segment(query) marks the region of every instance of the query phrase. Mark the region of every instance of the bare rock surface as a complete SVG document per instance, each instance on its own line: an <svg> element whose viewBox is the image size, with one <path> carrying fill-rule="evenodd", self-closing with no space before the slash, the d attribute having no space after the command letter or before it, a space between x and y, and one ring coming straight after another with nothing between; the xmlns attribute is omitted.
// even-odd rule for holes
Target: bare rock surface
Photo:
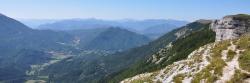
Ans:
<svg viewBox="0 0 250 83"><path fill-rule="evenodd" d="M234 39L240 37L241 35L250 31L250 15L240 14L236 15L232 15L226 16L223 18L219 20L215 20L211 23L211 27L216 33L216 41L226 40L230 39Z"/></svg>

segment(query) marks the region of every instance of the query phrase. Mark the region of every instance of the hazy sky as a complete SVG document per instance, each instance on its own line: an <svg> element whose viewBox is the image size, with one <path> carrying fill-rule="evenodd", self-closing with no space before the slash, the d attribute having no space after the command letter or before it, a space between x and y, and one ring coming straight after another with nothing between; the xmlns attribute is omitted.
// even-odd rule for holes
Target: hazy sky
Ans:
<svg viewBox="0 0 250 83"><path fill-rule="evenodd" d="M231 14L244 13L250 14L250 0L0 0L0 12L6 15L14 18L37 19L56 19L79 18L87 18L110 19L129 19L127 18L134 19L175 19L192 21L200 18L209 19L219 18L225 15Z"/></svg>

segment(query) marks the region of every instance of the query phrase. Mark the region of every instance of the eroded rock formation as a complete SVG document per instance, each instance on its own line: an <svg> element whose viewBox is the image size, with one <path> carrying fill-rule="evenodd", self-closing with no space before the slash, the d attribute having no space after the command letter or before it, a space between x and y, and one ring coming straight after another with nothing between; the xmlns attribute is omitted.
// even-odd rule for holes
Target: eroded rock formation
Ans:
<svg viewBox="0 0 250 83"><path fill-rule="evenodd" d="M249 26L250 28L250 17L249 15L239 14L238 15L234 15L226 16L220 20L216 20L211 23L211 27L216 33L216 41L226 40L230 39L234 39L240 37L241 35L250 31Z"/></svg>

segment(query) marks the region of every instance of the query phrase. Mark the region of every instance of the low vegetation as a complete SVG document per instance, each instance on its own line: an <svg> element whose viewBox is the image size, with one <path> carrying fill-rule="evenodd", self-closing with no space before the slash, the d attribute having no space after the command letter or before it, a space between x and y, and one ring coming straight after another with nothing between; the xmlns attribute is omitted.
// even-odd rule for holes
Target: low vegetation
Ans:
<svg viewBox="0 0 250 83"><path fill-rule="evenodd" d="M184 74L180 74L176 75L173 79L174 82L177 83L182 83L182 81L184 78L185 77Z"/></svg>
<svg viewBox="0 0 250 83"><path fill-rule="evenodd" d="M227 57L227 61L231 61L233 58L235 54L236 56L236 52L235 52L231 50L229 50L227 54L228 54Z"/></svg>
<svg viewBox="0 0 250 83"><path fill-rule="evenodd" d="M243 81L247 76L247 74L243 73L239 70L235 70L235 73L231 80L226 83L243 83Z"/></svg>

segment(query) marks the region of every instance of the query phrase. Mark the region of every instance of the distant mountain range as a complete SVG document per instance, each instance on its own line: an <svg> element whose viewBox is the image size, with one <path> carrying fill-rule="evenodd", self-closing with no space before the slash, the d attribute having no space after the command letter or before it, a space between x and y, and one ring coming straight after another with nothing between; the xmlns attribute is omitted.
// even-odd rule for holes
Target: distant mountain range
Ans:
<svg viewBox="0 0 250 83"><path fill-rule="evenodd" d="M177 27L178 26L167 24L160 24L158 25L152 26L147 28L140 32L141 33L144 35L145 35L153 39L156 39L161 36L172 30L176 29Z"/></svg>
<svg viewBox="0 0 250 83"><path fill-rule="evenodd" d="M71 19L67 20L63 20L57 21L53 23L49 23L41 25L37 28L42 29L59 30L67 30L84 29L91 29L95 28L110 27L119 27L141 31L151 27L164 24L165 25L169 25L179 27L184 25L188 23L189 22L184 21L172 20L154 19L140 20L118 20L114 21L108 20L90 19Z"/></svg>
<svg viewBox="0 0 250 83"><path fill-rule="evenodd" d="M57 21L58 21L60 20L52 19L15 19L21 22L31 28L34 29L38 28L40 25L44 24L53 23Z"/></svg>
<svg viewBox="0 0 250 83"><path fill-rule="evenodd" d="M183 26L189 22L184 21L174 20L153 19L141 20L112 20L114 21L108 20L90 19L70 19L66 20L61 20L49 23L47 22L52 20L46 20L42 21L40 20L41 23L45 23L35 27L38 29L45 30L64 31L71 30L88 29L105 28L114 27L118 27L126 29L130 31L137 32L135 33L143 34L153 39L155 39L169 31L181 26ZM29 24L27 25L32 25L32 21L34 25L39 23L39 21L35 20L20 20L24 23Z"/></svg>
<svg viewBox="0 0 250 83"><path fill-rule="evenodd" d="M0 63L1 67L0 68L0 82L15 82L19 83L24 81L28 79L30 76L35 74L31 72L30 73L26 73L30 71L35 71L32 66L36 65L49 64L54 61L59 61L67 57L72 56L83 55L91 53L110 53L123 50L127 50L127 49L143 45L149 42L151 40L145 36L126 30L117 28L104 28L96 30L92 30L92 32L87 30L88 33L84 33L84 30L80 30L74 31L75 30L65 31L39 30L32 29L21 23L20 22L1 14L0 15Z"/></svg>

